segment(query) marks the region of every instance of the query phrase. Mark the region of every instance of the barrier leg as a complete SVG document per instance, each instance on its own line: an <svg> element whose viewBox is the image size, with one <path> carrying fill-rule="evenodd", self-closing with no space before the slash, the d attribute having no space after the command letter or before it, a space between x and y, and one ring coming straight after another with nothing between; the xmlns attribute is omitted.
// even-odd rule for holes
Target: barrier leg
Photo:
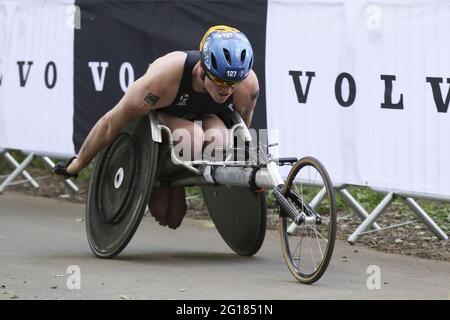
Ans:
<svg viewBox="0 0 450 320"><path fill-rule="evenodd" d="M363 221L369 217L369 213L358 203L348 191L344 188L345 189L339 189L338 192L346 203L348 205L354 210ZM381 229L379 225L375 222L371 225L372 229L379 230Z"/></svg>
<svg viewBox="0 0 450 320"><path fill-rule="evenodd" d="M438 238L441 240L448 240L448 237L444 231L435 223L433 219L431 219L423 209L418 205L416 201L412 198L406 197L408 198L403 198L403 199L406 204L428 227L436 236Z"/></svg>
<svg viewBox="0 0 450 320"><path fill-rule="evenodd" d="M34 156L33 152L32 154L31 152L18 167L10 174L0 186L0 194L3 193L6 188L18 175L22 173L32 160Z"/></svg>
<svg viewBox="0 0 450 320"><path fill-rule="evenodd" d="M368 229L376 220L386 209L394 200L394 193L390 191L385 197L372 212L363 222L353 233L347 240L350 244L355 244L360 234Z"/></svg>
<svg viewBox="0 0 450 320"><path fill-rule="evenodd" d="M39 188L39 184L33 178L26 170L23 170L21 173L24 178L35 188ZM4 154L4 158L13 166L17 169L20 165L9 152L5 152Z"/></svg>

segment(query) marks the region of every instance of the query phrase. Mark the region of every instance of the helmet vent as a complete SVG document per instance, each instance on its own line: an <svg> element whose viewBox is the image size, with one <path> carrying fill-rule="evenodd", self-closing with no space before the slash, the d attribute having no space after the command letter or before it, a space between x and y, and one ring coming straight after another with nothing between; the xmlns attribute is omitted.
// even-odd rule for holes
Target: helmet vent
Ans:
<svg viewBox="0 0 450 320"><path fill-rule="evenodd" d="M242 49L241 56L241 65L244 63L246 55L246 49L244 49L243 51Z"/></svg>
<svg viewBox="0 0 450 320"><path fill-rule="evenodd" d="M224 48L223 50L225 58L228 64L231 66L231 57L230 52L226 49Z"/></svg>
<svg viewBox="0 0 450 320"><path fill-rule="evenodd" d="M213 68L217 70L218 69L217 65L217 61L214 54L212 52L211 55L211 61Z"/></svg>

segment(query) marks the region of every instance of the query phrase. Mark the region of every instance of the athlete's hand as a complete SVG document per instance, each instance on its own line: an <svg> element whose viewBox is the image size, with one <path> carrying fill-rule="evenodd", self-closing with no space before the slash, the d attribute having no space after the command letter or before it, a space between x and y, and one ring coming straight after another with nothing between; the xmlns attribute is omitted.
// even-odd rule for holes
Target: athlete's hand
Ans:
<svg viewBox="0 0 450 320"><path fill-rule="evenodd" d="M58 175L62 176L66 179L72 178L76 178L78 177L78 173L72 174L67 171L67 169L76 157L72 157L70 160L66 161L59 162L53 167L52 171L54 175Z"/></svg>

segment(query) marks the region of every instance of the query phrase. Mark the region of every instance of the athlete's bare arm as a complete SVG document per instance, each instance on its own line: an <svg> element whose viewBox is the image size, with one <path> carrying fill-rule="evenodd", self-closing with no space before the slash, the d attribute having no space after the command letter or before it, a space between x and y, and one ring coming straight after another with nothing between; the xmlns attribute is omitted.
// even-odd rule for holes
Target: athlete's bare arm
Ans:
<svg viewBox="0 0 450 320"><path fill-rule="evenodd" d="M95 125L91 130L84 142L77 157L66 170L71 174L77 173L89 164L98 152L104 147L114 141L121 129L128 123L151 110L167 106L172 102L177 92L180 80L182 76L186 53L182 52L172 52L154 61L149 67L146 73L132 84L127 90L125 94L115 107L105 114Z"/></svg>
<svg viewBox="0 0 450 320"><path fill-rule="evenodd" d="M241 116L248 127L250 127L252 121L253 113L259 94L259 85L258 80L256 75L252 70L248 76L236 89L233 94L233 102L234 108Z"/></svg>

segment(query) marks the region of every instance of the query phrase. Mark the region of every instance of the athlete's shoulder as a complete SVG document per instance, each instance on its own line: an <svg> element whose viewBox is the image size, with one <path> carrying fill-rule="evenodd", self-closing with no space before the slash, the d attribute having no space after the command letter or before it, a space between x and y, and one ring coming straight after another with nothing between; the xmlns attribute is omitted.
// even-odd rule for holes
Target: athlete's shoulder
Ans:
<svg viewBox="0 0 450 320"><path fill-rule="evenodd" d="M151 63L147 71L147 75L156 80L164 82L166 84L174 82L178 83L182 76L187 55L187 52L175 51L160 57Z"/></svg>
<svg viewBox="0 0 450 320"><path fill-rule="evenodd" d="M157 65L162 64L169 68L171 67L175 67L180 65L184 65L187 55L187 53L182 51L173 51L162 56L155 60L151 65Z"/></svg>

